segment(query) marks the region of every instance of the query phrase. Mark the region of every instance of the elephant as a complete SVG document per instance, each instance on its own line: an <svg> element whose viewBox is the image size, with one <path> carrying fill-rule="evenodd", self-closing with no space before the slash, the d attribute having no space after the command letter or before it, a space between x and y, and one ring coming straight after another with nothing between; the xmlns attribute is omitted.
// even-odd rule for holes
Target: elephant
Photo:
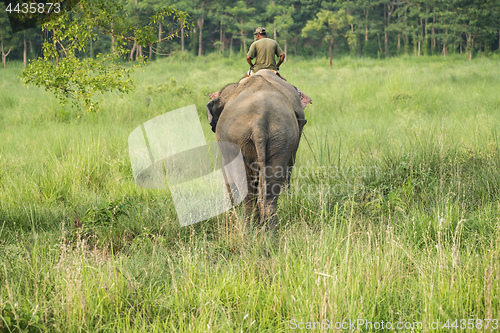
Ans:
<svg viewBox="0 0 500 333"><path fill-rule="evenodd" d="M227 142L236 144L240 148L243 158L248 185L248 194L244 201L247 212L254 214L258 212L261 224L270 221L273 228L277 225L276 211L278 198L283 187L290 178L303 127L306 122L300 98L296 88L287 82L276 76L274 72L267 70L261 70L251 76L243 79L239 82L228 85L219 92L211 95L211 100L207 105L208 116L218 142Z"/></svg>

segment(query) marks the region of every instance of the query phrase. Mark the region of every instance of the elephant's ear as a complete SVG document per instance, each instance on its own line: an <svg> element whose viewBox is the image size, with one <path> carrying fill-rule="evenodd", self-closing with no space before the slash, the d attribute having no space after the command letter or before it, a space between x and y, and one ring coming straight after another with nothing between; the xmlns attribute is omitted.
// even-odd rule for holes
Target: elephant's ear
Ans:
<svg viewBox="0 0 500 333"><path fill-rule="evenodd" d="M223 109L223 105L221 99L219 98L215 98L206 104L206 105L208 117L209 122L212 128L212 131L215 133L216 126L220 115Z"/></svg>

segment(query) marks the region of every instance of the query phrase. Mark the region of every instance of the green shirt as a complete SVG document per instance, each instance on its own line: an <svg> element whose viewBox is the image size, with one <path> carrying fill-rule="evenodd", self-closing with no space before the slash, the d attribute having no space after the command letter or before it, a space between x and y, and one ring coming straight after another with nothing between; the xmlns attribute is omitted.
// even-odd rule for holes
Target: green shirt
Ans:
<svg viewBox="0 0 500 333"><path fill-rule="evenodd" d="M262 38L254 42L251 45L247 56L255 60L253 71L254 73L261 69L266 69L277 70L275 58L275 55L279 57L284 53L277 42L275 40L267 38Z"/></svg>

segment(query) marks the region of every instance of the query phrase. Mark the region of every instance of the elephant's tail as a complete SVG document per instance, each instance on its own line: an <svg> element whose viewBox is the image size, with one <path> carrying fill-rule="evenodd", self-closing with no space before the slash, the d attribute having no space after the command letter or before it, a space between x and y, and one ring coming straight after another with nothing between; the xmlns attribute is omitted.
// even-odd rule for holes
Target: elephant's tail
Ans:
<svg viewBox="0 0 500 333"><path fill-rule="evenodd" d="M259 187L258 196L259 194L258 201L258 205L260 213L260 219L263 223L266 217L266 199L267 193L266 170L266 140L261 139L254 141L257 155L257 159L259 167L259 182L258 189Z"/></svg>

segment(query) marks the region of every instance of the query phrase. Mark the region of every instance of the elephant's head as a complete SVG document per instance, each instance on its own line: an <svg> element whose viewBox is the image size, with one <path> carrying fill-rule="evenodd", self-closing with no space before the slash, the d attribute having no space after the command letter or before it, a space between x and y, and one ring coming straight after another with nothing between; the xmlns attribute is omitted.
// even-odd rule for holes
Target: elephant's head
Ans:
<svg viewBox="0 0 500 333"><path fill-rule="evenodd" d="M217 125L218 120L226 104L238 86L237 82L226 86L220 92L212 94L210 102L206 104L208 114L208 118L211 126L214 133Z"/></svg>

